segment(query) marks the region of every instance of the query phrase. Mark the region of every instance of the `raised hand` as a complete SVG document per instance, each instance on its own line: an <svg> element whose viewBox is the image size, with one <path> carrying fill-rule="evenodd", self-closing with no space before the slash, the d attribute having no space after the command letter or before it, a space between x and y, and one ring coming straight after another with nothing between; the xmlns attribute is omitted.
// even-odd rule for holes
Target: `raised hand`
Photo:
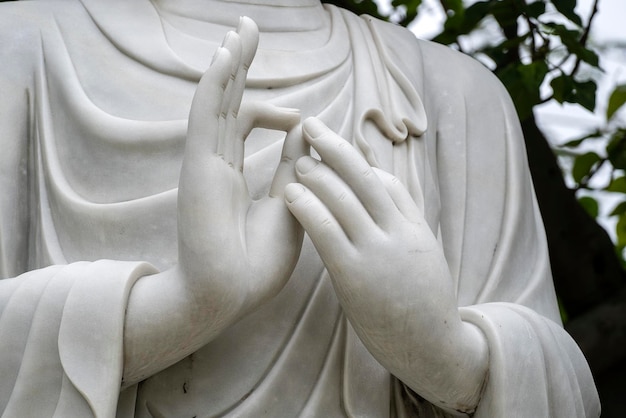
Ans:
<svg viewBox="0 0 626 418"><path fill-rule="evenodd" d="M396 178L382 171L371 168L352 146L316 119L307 119L304 124L304 137L321 157L321 162L309 157L301 157L295 165L299 184L288 184L285 193L289 208L306 230L327 267L340 302L353 327L370 352L389 370L425 398L443 407L469 412L477 401L487 367L486 345L480 331L460 320L450 273L441 247L410 195Z"/></svg>
<svg viewBox="0 0 626 418"><path fill-rule="evenodd" d="M217 52L209 69L201 79L193 101L189 119L188 134L179 188L178 213L179 248L179 267L188 282L201 296L206 307L215 313L215 321L226 322L248 311L278 292L287 281L298 258L303 234L300 226L286 208L283 197L284 186L295 179L294 168L295 160L308 151L308 147L301 137L300 129L294 129L300 120L299 111L258 103L241 105L247 72L257 48L258 32L253 20L242 18L237 33L230 32ZM244 139L255 126L288 132L281 161L274 178L269 195L258 201L252 201L243 174Z"/></svg>
<svg viewBox="0 0 626 418"><path fill-rule="evenodd" d="M129 299L124 330L124 370L123 387L133 384L167 367L200 348L243 315L277 293L287 281L297 261L302 243L303 230L284 204L283 190L288 183L295 181L295 160L308 153L308 146L301 136L300 117L297 111L260 103L241 105L247 71L255 53L258 41L258 32L253 20L242 18L237 33L229 33L200 82L190 112L187 140L179 185L178 202L179 263L168 270L140 278L133 287ZM244 140L250 131L256 127L287 131L280 164L276 171L268 196L252 202L243 175Z"/></svg>

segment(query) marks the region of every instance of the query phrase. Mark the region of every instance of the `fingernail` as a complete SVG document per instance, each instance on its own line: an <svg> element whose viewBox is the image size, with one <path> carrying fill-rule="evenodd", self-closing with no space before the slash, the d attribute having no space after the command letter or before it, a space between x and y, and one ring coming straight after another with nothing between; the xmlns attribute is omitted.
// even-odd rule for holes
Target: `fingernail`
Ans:
<svg viewBox="0 0 626 418"><path fill-rule="evenodd" d="M232 31L228 31L222 41L221 47L226 47L231 38L233 33Z"/></svg>
<svg viewBox="0 0 626 418"><path fill-rule="evenodd" d="M312 138L316 138L321 135L328 129L325 124L318 119L313 117L306 119L303 125L303 130Z"/></svg>
<svg viewBox="0 0 626 418"><path fill-rule="evenodd" d="M288 203L292 203L294 201L305 192L305 190L303 186L299 184L295 183L291 183L286 186L284 190L284 194L285 198Z"/></svg>
<svg viewBox="0 0 626 418"><path fill-rule="evenodd" d="M308 173L309 172L317 166L318 162L318 161L308 156L304 156L304 157L299 158L296 163L296 168L299 173L304 174Z"/></svg>
<svg viewBox="0 0 626 418"><path fill-rule="evenodd" d="M237 27L237 32L241 32L242 29L247 20L251 20L249 17L245 16L240 16Z"/></svg>
<svg viewBox="0 0 626 418"><path fill-rule="evenodd" d="M222 53L223 49L222 47L218 47L214 54L212 58L211 65L214 64L220 54Z"/></svg>

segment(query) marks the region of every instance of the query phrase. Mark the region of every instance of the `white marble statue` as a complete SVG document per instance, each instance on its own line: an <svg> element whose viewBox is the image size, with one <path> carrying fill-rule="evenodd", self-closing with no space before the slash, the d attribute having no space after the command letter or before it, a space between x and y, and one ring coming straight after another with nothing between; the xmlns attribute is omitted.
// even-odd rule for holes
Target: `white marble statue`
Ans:
<svg viewBox="0 0 626 418"><path fill-rule="evenodd" d="M477 417L598 417L600 403L585 358L561 326L551 278L544 233L529 176L521 134L511 102L501 85L478 63L444 47L418 40L403 29L311 0L36 0L0 4L0 273L0 350L0 413L1 417L429 417L473 414Z"/></svg>

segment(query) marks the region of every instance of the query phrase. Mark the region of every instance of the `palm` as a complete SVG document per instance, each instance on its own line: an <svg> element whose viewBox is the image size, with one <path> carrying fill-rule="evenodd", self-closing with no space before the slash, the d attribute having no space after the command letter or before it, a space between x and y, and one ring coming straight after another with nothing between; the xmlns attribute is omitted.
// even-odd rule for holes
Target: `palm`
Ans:
<svg viewBox="0 0 626 418"><path fill-rule="evenodd" d="M236 34L232 32L227 35L221 48L217 51L211 66L202 78L193 101L189 121L188 135L179 188L179 261L181 269L189 280L201 280L212 292L211 309L218 309L221 304L236 314L252 308L278 291L286 282L297 259L302 239L302 230L286 208L282 196L284 187L294 177L293 162L307 149L295 127L299 121L298 111L261 104L241 105L248 68L256 51L258 40L258 33L253 21L243 18ZM244 139L255 126L287 131L282 161L277 170L269 195L258 201L252 202L243 174Z"/></svg>

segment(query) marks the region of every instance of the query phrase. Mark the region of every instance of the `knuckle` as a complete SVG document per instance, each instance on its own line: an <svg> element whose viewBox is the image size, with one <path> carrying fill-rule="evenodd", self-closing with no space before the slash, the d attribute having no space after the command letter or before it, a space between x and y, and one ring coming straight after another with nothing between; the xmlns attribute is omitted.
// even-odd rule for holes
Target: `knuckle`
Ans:
<svg viewBox="0 0 626 418"><path fill-rule="evenodd" d="M349 150L352 147L347 141L341 140L339 142L338 140L338 145L337 145L340 150L343 151ZM328 135L330 134L325 134Z"/></svg>
<svg viewBox="0 0 626 418"><path fill-rule="evenodd" d="M332 226L332 222L329 218L325 217L326 218L322 218L320 222L320 225L326 228L330 228Z"/></svg>
<svg viewBox="0 0 626 418"><path fill-rule="evenodd" d="M365 168L364 167L361 171L361 176L365 178L369 178L374 174L373 170L369 167Z"/></svg>
<svg viewBox="0 0 626 418"><path fill-rule="evenodd" d="M283 164L284 163L290 164L294 162L294 158L288 155L283 155L280 160Z"/></svg>

